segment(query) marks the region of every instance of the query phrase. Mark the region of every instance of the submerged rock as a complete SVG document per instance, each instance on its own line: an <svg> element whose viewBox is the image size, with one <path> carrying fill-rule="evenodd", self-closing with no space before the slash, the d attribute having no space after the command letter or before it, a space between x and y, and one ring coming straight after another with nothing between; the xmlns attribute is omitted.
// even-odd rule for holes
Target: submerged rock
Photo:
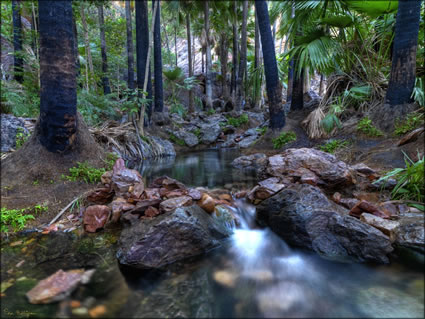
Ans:
<svg viewBox="0 0 425 319"><path fill-rule="evenodd" d="M364 262L389 263L387 255L393 250L389 238L377 229L348 215L346 210L330 201L317 187L305 184L299 184L284 189L275 195L263 201L257 208L257 218L259 222L267 225L276 233L288 242L288 244L313 250L323 256L335 259L346 259Z"/></svg>
<svg viewBox="0 0 425 319"><path fill-rule="evenodd" d="M236 168L243 169L263 169L267 164L268 159L266 155L262 153L258 153L246 156L241 156L232 161L232 166Z"/></svg>
<svg viewBox="0 0 425 319"><path fill-rule="evenodd" d="M68 296L75 290L80 283L88 283L95 270L84 271L84 269L78 269L65 272L61 269L47 278L42 280L33 288L29 291L26 295L30 303L35 304L46 304L65 299Z"/></svg>
<svg viewBox="0 0 425 319"><path fill-rule="evenodd" d="M225 218L217 218L216 216L208 214L197 205L187 207L181 207L173 211L167 212L152 219L134 220L131 224L122 231L119 243L119 248L117 253L117 257L120 263L128 266L145 269L156 269L179 260L201 254L220 245L220 240L230 235L231 231L225 222Z"/></svg>

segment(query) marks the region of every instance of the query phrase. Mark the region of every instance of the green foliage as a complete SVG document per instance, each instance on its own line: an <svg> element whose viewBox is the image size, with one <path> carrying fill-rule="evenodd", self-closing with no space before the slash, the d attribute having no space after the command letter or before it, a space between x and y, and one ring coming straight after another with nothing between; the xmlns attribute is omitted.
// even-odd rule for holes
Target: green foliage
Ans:
<svg viewBox="0 0 425 319"><path fill-rule="evenodd" d="M256 131L260 133L260 135L263 135L267 132L268 128L269 127L265 126L261 128L257 128Z"/></svg>
<svg viewBox="0 0 425 319"><path fill-rule="evenodd" d="M272 141L274 149L279 149L288 143L296 140L296 135L293 131L289 131L287 132L283 132L276 138L272 139Z"/></svg>
<svg viewBox="0 0 425 319"><path fill-rule="evenodd" d="M206 112L208 116L212 115L216 113L215 109L211 109L213 108L210 109Z"/></svg>
<svg viewBox="0 0 425 319"><path fill-rule="evenodd" d="M397 184L393 190L391 194L393 199L416 200L414 201L423 202L425 199L425 187L424 189L425 181L424 175L425 173L424 160L424 156L417 161L413 162L405 153L405 160L406 168L396 168L389 172L374 183L388 180L390 178L394 178L397 180Z"/></svg>
<svg viewBox="0 0 425 319"><path fill-rule="evenodd" d="M40 98L38 92L38 87L27 87L22 85L15 81L3 81L2 79L1 84L2 87L1 92L1 111L5 113L11 113L15 116L20 117L37 117L39 113L40 102ZM25 81L24 84L28 84Z"/></svg>
<svg viewBox="0 0 425 319"><path fill-rule="evenodd" d="M414 89L412 93L412 97L421 107L425 107L425 85L423 79L419 77L417 77L415 83L415 85Z"/></svg>
<svg viewBox="0 0 425 319"><path fill-rule="evenodd" d="M342 140L332 140L323 145L319 146L319 150L333 154L334 154L336 150L343 148L349 145L350 144L348 141Z"/></svg>
<svg viewBox="0 0 425 319"><path fill-rule="evenodd" d="M77 166L76 167L72 167L69 169L70 175L66 176L62 175L62 179L63 178L69 181L73 181L82 180L87 183L96 183L100 181L101 180L101 176L106 172L106 168L96 168L91 166L86 162L80 163L82 162L77 162Z"/></svg>
<svg viewBox="0 0 425 319"><path fill-rule="evenodd" d="M105 162L106 166L106 170L112 170L113 167L116 161L119 157L119 155L115 153L111 152L107 153Z"/></svg>
<svg viewBox="0 0 425 319"><path fill-rule="evenodd" d="M200 128L197 128L193 130L192 133L197 136L198 139L200 139L202 134Z"/></svg>
<svg viewBox="0 0 425 319"><path fill-rule="evenodd" d="M357 125L357 131L358 131L368 136L372 137L376 137L383 136L383 133L374 126L373 127L372 121L367 117L365 117L359 121Z"/></svg>
<svg viewBox="0 0 425 319"><path fill-rule="evenodd" d="M15 144L16 142L16 149L18 149L23 146L23 145L28 139L30 135L26 133L22 127L18 127L17 130Z"/></svg>
<svg viewBox="0 0 425 319"><path fill-rule="evenodd" d="M182 118L187 112L187 111L183 104L180 103L176 101L171 105L169 113L175 113L181 116Z"/></svg>
<svg viewBox="0 0 425 319"><path fill-rule="evenodd" d="M169 138L172 142L181 146L184 146L185 144L184 140L181 139L177 137L173 134L171 134L173 133L169 134Z"/></svg>
<svg viewBox="0 0 425 319"><path fill-rule="evenodd" d="M405 120L401 121L397 120L395 124L395 129L394 134L398 136L403 135L408 132L422 125L424 125L424 113L413 112L409 114L408 114Z"/></svg>
<svg viewBox="0 0 425 319"><path fill-rule="evenodd" d="M25 214L28 210L28 208L20 209L19 210L15 209L10 210L4 207L1 208L0 230L3 234L12 231L17 232L15 231L21 230L25 227L26 223L29 219L35 219L34 215L29 214Z"/></svg>
<svg viewBox="0 0 425 319"><path fill-rule="evenodd" d="M95 126L99 125L105 121L105 120L112 119L118 120L119 116L118 110L120 109L121 105L120 101L114 100L112 95L105 96L96 94L85 90L81 90L77 96L77 102L78 110L81 114L87 124L91 126Z"/></svg>
<svg viewBox="0 0 425 319"><path fill-rule="evenodd" d="M229 117L227 118L228 124L233 126L236 128L240 127L241 126L248 123L249 122L249 118L247 114L242 114L242 115L236 118L232 117Z"/></svg>

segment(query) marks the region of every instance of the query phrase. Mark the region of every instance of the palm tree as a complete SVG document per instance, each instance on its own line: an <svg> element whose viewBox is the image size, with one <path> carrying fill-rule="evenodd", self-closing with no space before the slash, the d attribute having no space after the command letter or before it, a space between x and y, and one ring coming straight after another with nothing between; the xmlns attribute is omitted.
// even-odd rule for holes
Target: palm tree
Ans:
<svg viewBox="0 0 425 319"><path fill-rule="evenodd" d="M248 0L243 0L242 22L241 39L240 60L240 64L238 72L237 91L237 98L236 109L241 111L242 105L242 101L244 98L244 77L247 66L247 27L248 5Z"/></svg>
<svg viewBox="0 0 425 319"><path fill-rule="evenodd" d="M415 82L416 70L416 56L420 18L421 1L417 0L400 0L396 19L395 32L390 79L386 96L386 101L391 105L398 105L410 102Z"/></svg>
<svg viewBox="0 0 425 319"><path fill-rule="evenodd" d="M131 5L130 0L126 0L125 3L126 21L127 41L127 45L128 67L128 81L127 79L129 89L133 90L135 89L134 78L134 56L133 41L132 24Z"/></svg>
<svg viewBox="0 0 425 319"><path fill-rule="evenodd" d="M146 67L146 63L149 46L149 34L148 19L148 15L147 0L141 1L136 1L136 41L137 63L137 85L139 90L143 90L145 75ZM148 74L147 93L147 98L150 99L152 98L152 89L150 69L148 64L148 68L149 76ZM147 114L149 119L152 111L152 107L151 103L148 103L147 108ZM144 122L146 126L149 122L149 120ZM142 92L140 92L141 97Z"/></svg>
<svg viewBox="0 0 425 319"><path fill-rule="evenodd" d="M40 29L40 56L41 84L39 125L40 133L39 139L41 144L50 152L64 152L69 151L73 148L76 136L77 128L77 109L76 80L74 46L73 19L71 1L44 1L39 0L39 7ZM51 45L56 43L61 45Z"/></svg>
<svg viewBox="0 0 425 319"><path fill-rule="evenodd" d="M285 124L285 116L282 103L281 94L281 87L279 81L278 71L275 53L275 49L271 32L271 30L267 4L265 0L255 0L255 6L259 25L264 63L269 110L270 114L270 127L274 130L283 128Z"/></svg>
<svg viewBox="0 0 425 319"><path fill-rule="evenodd" d="M23 60L21 55L22 53L22 27L20 9L20 0L12 0L13 22L13 34L14 56L14 76L15 80L21 83L23 82Z"/></svg>
<svg viewBox="0 0 425 319"><path fill-rule="evenodd" d="M163 90L162 67L162 56L161 51L162 47L161 43L160 26L160 0L156 0L152 2L152 10L154 10L155 1L157 2L157 6L155 22L153 34L154 61L154 112L163 112Z"/></svg>
<svg viewBox="0 0 425 319"><path fill-rule="evenodd" d="M209 1L207 0L204 3L204 18L205 22L206 42L206 82L205 86L206 90L206 109L208 110L212 108L212 66L211 53L210 40L209 15Z"/></svg>
<svg viewBox="0 0 425 319"><path fill-rule="evenodd" d="M98 8L99 25L100 32L101 46L102 68L102 82L104 93L105 95L111 93L108 76L107 77L108 68L107 59L107 55L105 33L104 18L103 5L99 4L97 8Z"/></svg>

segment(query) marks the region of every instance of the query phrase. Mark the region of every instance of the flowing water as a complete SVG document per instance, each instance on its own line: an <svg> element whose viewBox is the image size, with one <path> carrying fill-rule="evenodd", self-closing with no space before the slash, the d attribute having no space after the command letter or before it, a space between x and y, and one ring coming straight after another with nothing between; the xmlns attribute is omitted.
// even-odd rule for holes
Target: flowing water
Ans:
<svg viewBox="0 0 425 319"><path fill-rule="evenodd" d="M17 279L1 299L3 317L45 316L82 317L87 316L87 309L93 309L97 306L105 306L105 317L162 317L376 317L424 317L424 274L422 269L397 263L381 266L333 262L323 259L312 253L290 248L285 242L268 229L258 229L255 224L255 207L239 199L235 211L242 224L223 246L203 256L171 265L165 272L142 273L120 269L114 257L116 238L113 231L94 234L64 234L51 236L29 235L20 239L29 243L26 250L18 245L11 247L10 243L2 244L2 283L12 278ZM252 186L255 182L255 172L232 170L230 163L238 154L234 152L207 151L179 156L175 159L166 159L159 162L145 163L139 168L148 181L163 174L178 179L188 186L197 186L239 189ZM81 301L81 306L72 309L67 306L67 302L51 305L29 305L24 295L36 282L60 268L68 269L78 267L96 267L97 270L90 284L81 287L73 294L71 299ZM18 269L14 265L22 259L27 261Z"/></svg>

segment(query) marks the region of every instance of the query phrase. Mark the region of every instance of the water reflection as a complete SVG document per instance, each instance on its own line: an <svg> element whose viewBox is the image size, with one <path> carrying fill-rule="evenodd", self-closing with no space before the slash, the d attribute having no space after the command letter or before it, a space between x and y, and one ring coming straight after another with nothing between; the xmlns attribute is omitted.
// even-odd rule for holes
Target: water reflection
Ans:
<svg viewBox="0 0 425 319"><path fill-rule="evenodd" d="M136 167L147 180L148 184L153 179L159 176L164 175L174 178L182 182L188 186L199 186L211 188L218 187L233 187L237 189L254 186L256 179L256 171L242 171L231 167L231 162L240 155L239 150L210 150L208 151L196 152L179 155L176 158L168 157L153 161L143 161Z"/></svg>

